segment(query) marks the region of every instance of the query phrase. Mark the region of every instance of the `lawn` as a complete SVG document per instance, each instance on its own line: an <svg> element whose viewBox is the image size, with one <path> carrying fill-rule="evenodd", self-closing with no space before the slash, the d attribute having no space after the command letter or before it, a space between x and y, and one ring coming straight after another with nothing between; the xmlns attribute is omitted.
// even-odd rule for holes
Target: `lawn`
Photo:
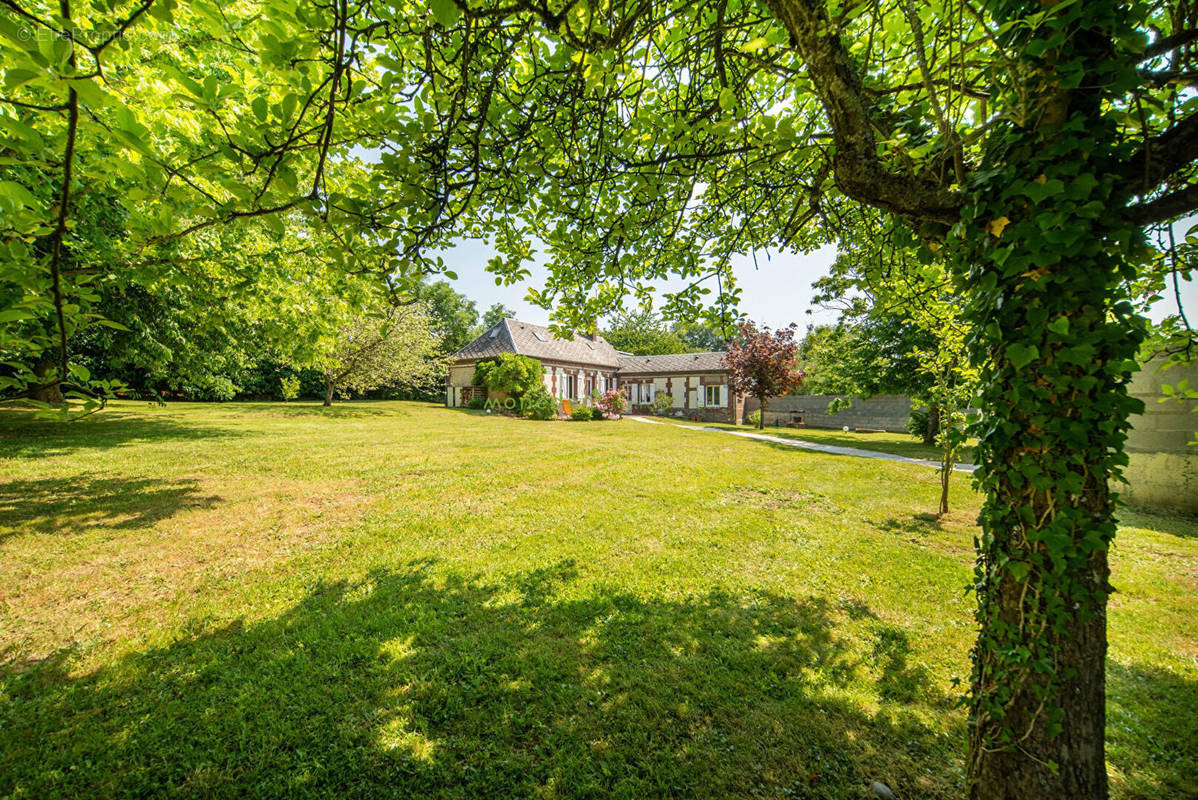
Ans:
<svg viewBox="0 0 1198 800"><path fill-rule="evenodd" d="M25 412L0 410L0 797L88 797L861 797L868 780L885 780L902 798L962 796L965 727L954 680L968 675L972 541L978 500L965 479L954 481L953 514L936 521L937 474L924 466L834 456L638 422L538 423L414 403L169 405L124 404L73 425L31 421ZM1115 798L1192 796L1198 781L1198 622L1198 523L1127 510L1113 554L1108 751Z"/></svg>
<svg viewBox="0 0 1198 800"><path fill-rule="evenodd" d="M695 425L742 432L760 433L781 438L788 438L829 445L863 449L918 459L941 461L943 451L937 446L925 445L918 439L906 433L845 431L836 429L794 428L767 426L761 430L749 425L732 425L721 423L693 422L682 420L673 420L679 424ZM972 460L972 451L967 446L962 455L964 463Z"/></svg>

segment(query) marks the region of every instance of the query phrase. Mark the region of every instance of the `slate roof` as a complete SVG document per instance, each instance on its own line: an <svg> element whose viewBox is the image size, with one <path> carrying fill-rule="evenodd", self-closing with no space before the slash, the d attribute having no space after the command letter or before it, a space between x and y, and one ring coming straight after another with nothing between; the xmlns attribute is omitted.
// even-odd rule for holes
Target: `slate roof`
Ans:
<svg viewBox="0 0 1198 800"><path fill-rule="evenodd" d="M722 371L727 369L724 359L725 352L708 352L702 353L671 354L644 356L620 355L620 374L665 373L683 373L701 371Z"/></svg>
<svg viewBox="0 0 1198 800"><path fill-rule="evenodd" d="M504 319L475 339L452 356L453 361L471 360L490 357L505 353L515 353L543 360L591 365L613 369L620 367L620 358L615 349L601 336L591 337L575 333L573 341L554 337L547 327L527 323L512 319Z"/></svg>

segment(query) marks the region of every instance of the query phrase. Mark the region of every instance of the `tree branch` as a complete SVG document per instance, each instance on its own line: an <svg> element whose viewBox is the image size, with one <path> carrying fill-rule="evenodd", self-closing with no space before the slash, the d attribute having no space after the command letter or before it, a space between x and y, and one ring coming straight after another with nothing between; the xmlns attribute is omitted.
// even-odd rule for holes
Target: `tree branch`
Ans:
<svg viewBox="0 0 1198 800"><path fill-rule="evenodd" d="M1170 221L1179 217L1198 211L1198 184L1193 184L1147 202L1129 207L1128 212L1131 221L1138 225L1143 226Z"/></svg>
<svg viewBox="0 0 1198 800"><path fill-rule="evenodd" d="M1165 182L1168 178L1198 159L1198 115L1190 115L1172 127L1157 136L1146 139L1138 150L1128 159L1124 173L1125 180L1120 189L1125 195L1143 195L1151 192Z"/></svg>
<svg viewBox="0 0 1198 800"><path fill-rule="evenodd" d="M924 181L890 173L877 157L876 142L862 84L848 53L828 15L824 0L766 0L767 6L790 35L792 43L807 66L808 75L829 118L835 149L833 158L834 176L839 187L850 197L916 221L930 221L950 224L957 221L963 200L960 194Z"/></svg>

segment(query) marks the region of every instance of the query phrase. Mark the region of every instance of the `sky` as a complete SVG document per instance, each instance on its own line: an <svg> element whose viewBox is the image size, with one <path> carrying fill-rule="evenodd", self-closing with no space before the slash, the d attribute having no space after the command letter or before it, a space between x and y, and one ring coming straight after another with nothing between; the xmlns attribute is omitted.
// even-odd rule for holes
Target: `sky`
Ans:
<svg viewBox="0 0 1198 800"><path fill-rule="evenodd" d="M812 305L812 282L826 274L835 257L835 248L830 246L805 254L759 252L755 267L751 257L745 255L735 262L734 273L742 290L740 311L756 322L775 329L796 322L802 330L810 324L834 323L839 313ZM518 319L535 324L548 324L548 312L525 301L529 287L540 288L547 273L540 263L533 266L531 279L523 285L496 286L492 274L485 272L485 264L496 252L484 243L472 240L463 242L452 249L440 252L448 267L457 273L457 281L450 281L454 288L475 302L480 315L495 303L500 303L514 311ZM1181 282L1183 307L1192 323L1198 323L1198 281ZM1155 305L1151 316L1157 320L1174 311L1177 305L1170 296ZM1178 229L1179 235L1184 235L1185 227Z"/></svg>

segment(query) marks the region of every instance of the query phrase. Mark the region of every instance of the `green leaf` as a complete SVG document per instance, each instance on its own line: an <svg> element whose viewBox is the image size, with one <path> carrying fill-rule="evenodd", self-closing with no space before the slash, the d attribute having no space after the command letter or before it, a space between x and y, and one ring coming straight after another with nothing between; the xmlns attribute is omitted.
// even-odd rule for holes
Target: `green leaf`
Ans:
<svg viewBox="0 0 1198 800"><path fill-rule="evenodd" d="M251 104L253 112L260 122L265 122L268 117L268 104L265 97L259 96L254 99Z"/></svg>
<svg viewBox="0 0 1198 800"><path fill-rule="evenodd" d="M725 110L732 109L736 104L736 96L732 89L728 88L724 88L720 93L719 98L719 104L721 108Z"/></svg>
<svg viewBox="0 0 1198 800"><path fill-rule="evenodd" d="M1038 347L1034 345L1029 346L1018 343L1013 343L1007 347L1006 354L1008 359L1017 371L1036 359L1039 355Z"/></svg>
<svg viewBox="0 0 1198 800"><path fill-rule="evenodd" d="M1070 326L1068 317L1064 316L1060 316L1047 325L1047 328L1051 331L1061 336L1067 336L1069 332Z"/></svg>
<svg viewBox="0 0 1198 800"><path fill-rule="evenodd" d="M429 0L429 4L434 16L438 23L447 28L451 27L457 23L461 16L461 10L453 0Z"/></svg>

